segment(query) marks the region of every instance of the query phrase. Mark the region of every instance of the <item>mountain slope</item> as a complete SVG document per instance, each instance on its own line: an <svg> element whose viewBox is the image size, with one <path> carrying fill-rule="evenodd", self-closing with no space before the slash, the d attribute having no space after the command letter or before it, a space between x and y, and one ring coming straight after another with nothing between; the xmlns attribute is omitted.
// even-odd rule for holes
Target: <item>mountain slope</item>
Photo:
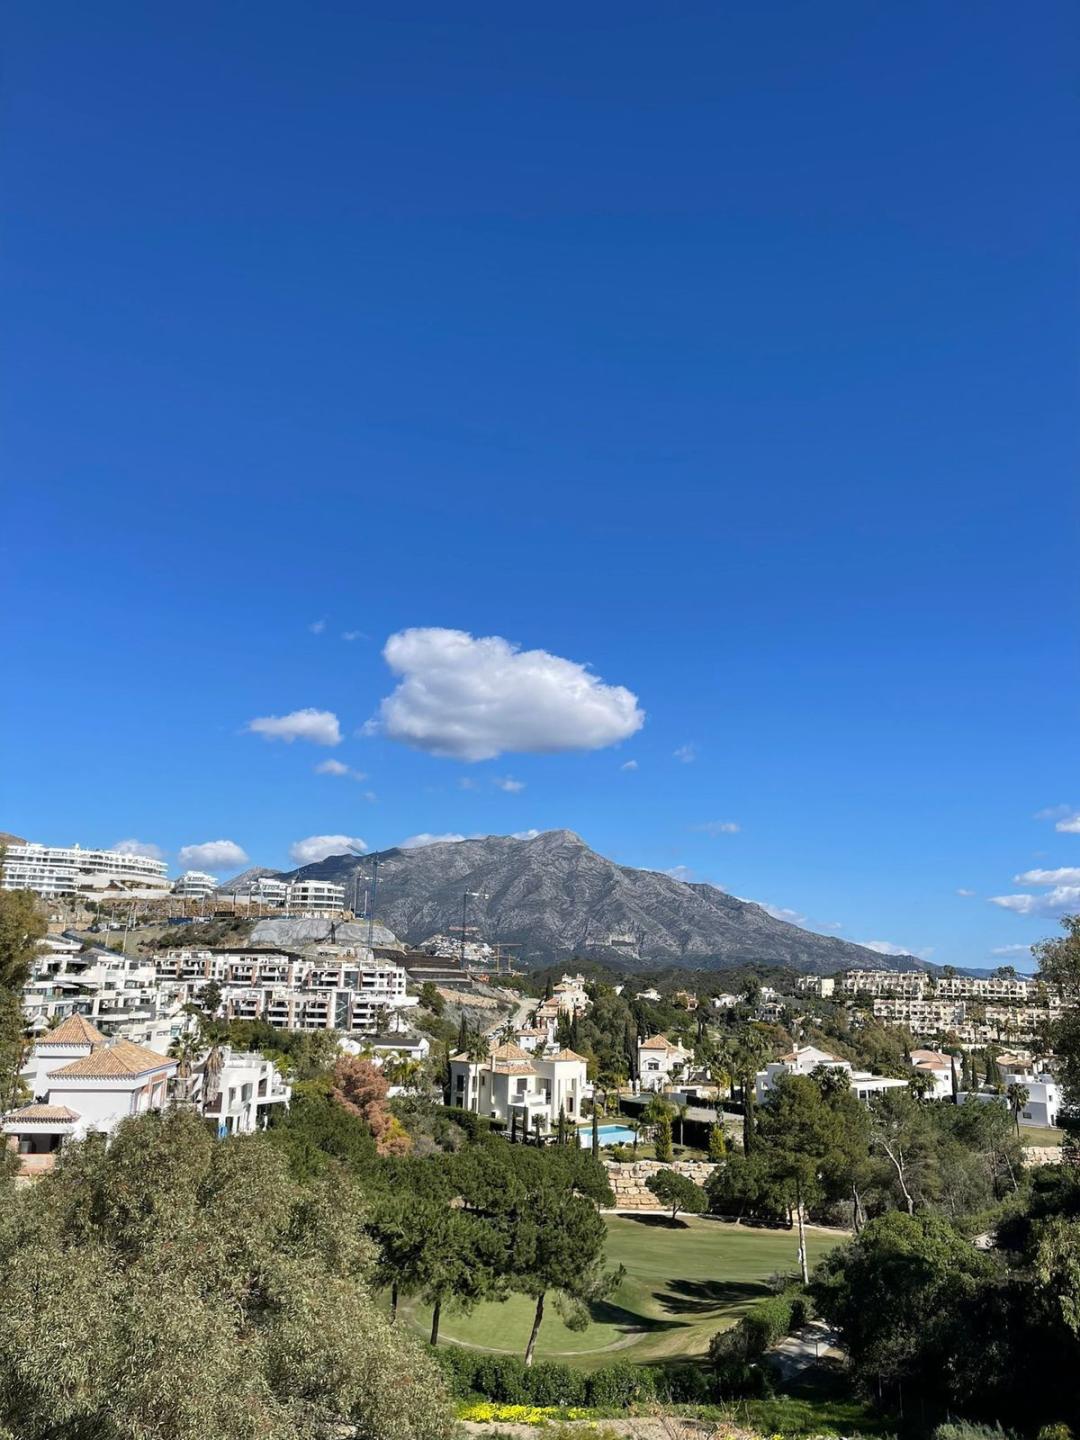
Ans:
<svg viewBox="0 0 1080 1440"><path fill-rule="evenodd" d="M469 901L469 920L484 938L518 944L520 961L529 967L581 955L643 969L673 964L709 970L751 962L782 964L806 973L824 973L851 966L882 969L924 968L915 958L884 956L849 942L820 935L774 918L760 907L706 884L688 884L657 872L621 866L595 853L571 831L557 830L528 839L495 836L380 853L377 918L411 944L460 924L463 891L480 892ZM349 900L355 892L358 861L344 854L288 873L346 884ZM361 861L360 895L364 893L371 866Z"/></svg>

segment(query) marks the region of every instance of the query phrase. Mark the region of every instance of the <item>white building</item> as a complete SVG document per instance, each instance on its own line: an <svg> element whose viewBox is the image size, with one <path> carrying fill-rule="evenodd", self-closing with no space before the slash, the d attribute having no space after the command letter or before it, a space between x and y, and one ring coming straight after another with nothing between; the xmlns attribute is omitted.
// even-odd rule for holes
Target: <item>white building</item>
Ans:
<svg viewBox="0 0 1080 1440"><path fill-rule="evenodd" d="M850 1062L817 1047L808 1045L799 1047L769 1064L756 1075L755 1089L758 1102L764 1104L782 1074L790 1074L807 1076L820 1069L833 1070L844 1074L859 1100L867 1101L889 1089L905 1089L909 1086L906 1080L876 1075L870 1072L854 1070Z"/></svg>
<svg viewBox="0 0 1080 1440"><path fill-rule="evenodd" d="M219 885L218 879L206 873L192 870L184 873L173 883L172 892L176 897L192 899L207 899L213 896Z"/></svg>
<svg viewBox="0 0 1080 1440"><path fill-rule="evenodd" d="M639 1041L637 1049L638 1076L641 1089L658 1091L666 1086L677 1075L683 1075L692 1061L692 1053L679 1044L670 1042L664 1035L656 1035Z"/></svg>
<svg viewBox="0 0 1080 1440"><path fill-rule="evenodd" d="M149 857L117 851L45 846L33 843L13 843L6 846L0 882L5 890L28 889L46 897L81 896L92 899L125 898L161 898L169 893L166 863Z"/></svg>
<svg viewBox="0 0 1080 1440"><path fill-rule="evenodd" d="M22 1176L29 1177L53 1167L57 1153L68 1139L80 1139L90 1133L111 1133L124 1117L163 1108L178 1062L122 1038L108 1045L99 1031L74 1017L35 1045L27 1069L32 1073L33 1102L4 1115L2 1128L9 1146L20 1155Z"/></svg>
<svg viewBox="0 0 1080 1440"><path fill-rule="evenodd" d="M1001 1064L1002 1079L1006 1089L1013 1084L1021 1085L1028 1093L1028 1100L1018 1116L1021 1125L1048 1127L1056 1127L1062 1104L1062 1091L1054 1075L1047 1071L1035 1071L1029 1067L1018 1064L1014 1066Z"/></svg>
<svg viewBox="0 0 1080 1440"><path fill-rule="evenodd" d="M928 1098L941 1099L952 1096L953 1057L933 1050L920 1048L913 1050L908 1058L914 1073L925 1077L932 1082L932 1088L927 1092Z"/></svg>
<svg viewBox="0 0 1080 1440"><path fill-rule="evenodd" d="M345 909L345 887L314 879L304 879L293 883L288 888L287 908L294 914L317 915L341 912Z"/></svg>
<svg viewBox="0 0 1080 1440"><path fill-rule="evenodd" d="M182 1001L160 987L153 962L102 947L65 944L62 950L53 942L32 960L30 977L23 988L22 1002L28 1028L33 1033L43 1035L52 1023L77 1014L87 1018L108 1038L121 1038L162 1051L187 1027L188 1019L182 1011Z"/></svg>
<svg viewBox="0 0 1080 1440"><path fill-rule="evenodd" d="M471 1062L466 1054L453 1055L450 1060L452 1105L500 1120L509 1128L513 1119L520 1132L550 1134L562 1113L573 1123L580 1120L587 1086L587 1065L584 1058L569 1049L545 1056L530 1055L516 1045L506 1044L493 1049L488 1060Z"/></svg>
<svg viewBox="0 0 1080 1440"><path fill-rule="evenodd" d="M796 981L796 991L815 995L821 998L831 998L835 992L837 982L834 976L811 976L799 976Z"/></svg>
<svg viewBox="0 0 1080 1440"><path fill-rule="evenodd" d="M266 1128L274 1108L287 1108L291 1097L291 1087L285 1082L274 1063L260 1054L236 1051L225 1045L216 1053L215 1064L208 1067L207 1062L213 1051L206 1051L193 1066L191 1075L185 1086L187 1099L197 1107L206 1118L216 1123L218 1136L249 1133Z"/></svg>

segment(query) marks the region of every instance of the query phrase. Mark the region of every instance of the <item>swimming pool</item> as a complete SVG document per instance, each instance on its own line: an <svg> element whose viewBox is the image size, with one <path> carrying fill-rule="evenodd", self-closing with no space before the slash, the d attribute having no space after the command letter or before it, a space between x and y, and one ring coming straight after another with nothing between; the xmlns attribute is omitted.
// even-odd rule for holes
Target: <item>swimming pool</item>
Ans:
<svg viewBox="0 0 1080 1440"><path fill-rule="evenodd" d="M634 1132L627 1127L616 1124L606 1124L598 1126L599 1143L601 1148L619 1144L632 1144L634 1139ZM580 1146L591 1149L592 1141L591 1125L579 1129L578 1133Z"/></svg>

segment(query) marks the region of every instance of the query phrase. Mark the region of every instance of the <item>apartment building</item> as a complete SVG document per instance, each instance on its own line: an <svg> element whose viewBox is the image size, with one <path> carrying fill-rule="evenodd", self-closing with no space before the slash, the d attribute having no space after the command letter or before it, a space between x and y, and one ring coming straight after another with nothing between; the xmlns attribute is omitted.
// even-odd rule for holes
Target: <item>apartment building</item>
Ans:
<svg viewBox="0 0 1080 1440"><path fill-rule="evenodd" d="M173 883L172 893L179 898L192 899L210 899L218 889L219 883L217 878L204 872L192 870L184 873Z"/></svg>
<svg viewBox="0 0 1080 1440"><path fill-rule="evenodd" d="M847 993L871 997L906 998L924 998L959 1001L1033 1003L1043 991L1039 983L1034 979L1001 975L987 977L934 975L918 971L850 970L843 975L842 988Z"/></svg>
<svg viewBox="0 0 1080 1440"><path fill-rule="evenodd" d="M49 937L42 952L33 960L30 975L22 990L22 1005L29 1031L42 1036L51 1025L75 1015L90 1020L106 1039L123 1037L135 1044L164 1051L189 1023L180 999L159 987L154 964L149 961L98 946L84 947L80 943Z"/></svg>
<svg viewBox="0 0 1080 1440"><path fill-rule="evenodd" d="M118 851L48 846L27 842L9 844L5 850L0 883L5 890L27 889L49 898L80 895L88 898L160 898L168 894L170 889L165 862L145 856Z"/></svg>
<svg viewBox="0 0 1080 1440"><path fill-rule="evenodd" d="M336 913L345 910L345 887L318 880L306 879L295 882L288 887L287 907L292 914L312 916Z"/></svg>
<svg viewBox="0 0 1080 1440"><path fill-rule="evenodd" d="M155 959L158 985L183 1001L191 1000L211 981L219 986L222 994L222 1013L229 1019L261 1020L277 1028L301 1030L334 1029L349 1032L375 1032L389 1012L411 1008L418 1000L406 993L408 976L402 966L376 958L365 948L325 946L306 956L291 952L258 948L221 951L185 948L165 952Z"/></svg>

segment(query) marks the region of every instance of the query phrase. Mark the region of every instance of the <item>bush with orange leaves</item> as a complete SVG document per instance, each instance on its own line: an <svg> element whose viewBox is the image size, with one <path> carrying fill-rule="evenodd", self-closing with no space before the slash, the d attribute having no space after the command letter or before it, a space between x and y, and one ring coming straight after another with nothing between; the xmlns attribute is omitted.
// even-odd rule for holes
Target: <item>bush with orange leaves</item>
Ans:
<svg viewBox="0 0 1080 1440"><path fill-rule="evenodd" d="M411 1151L411 1140L397 1119L385 1105L389 1085L378 1067L368 1060L343 1055L334 1067L331 1096L342 1107L362 1120L368 1127L376 1143L378 1155L402 1155Z"/></svg>

